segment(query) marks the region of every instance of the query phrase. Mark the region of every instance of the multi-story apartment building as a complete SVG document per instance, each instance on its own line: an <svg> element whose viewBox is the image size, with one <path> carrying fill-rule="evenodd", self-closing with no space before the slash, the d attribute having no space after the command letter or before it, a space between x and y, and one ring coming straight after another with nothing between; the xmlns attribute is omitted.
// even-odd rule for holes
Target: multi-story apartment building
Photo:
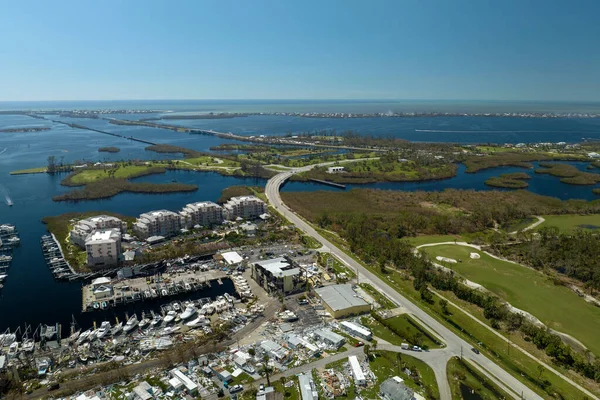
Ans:
<svg viewBox="0 0 600 400"><path fill-rule="evenodd" d="M146 239L152 236L158 236L169 237L178 234L182 226L182 217L177 213L166 210L159 210L141 214L137 219L133 226L133 230L140 239Z"/></svg>
<svg viewBox="0 0 600 400"><path fill-rule="evenodd" d="M214 224L219 224L223 222L223 208L214 202L208 201L200 202L187 204L180 213L183 220L182 222L185 227L192 227L196 225L206 226L210 226Z"/></svg>
<svg viewBox="0 0 600 400"><path fill-rule="evenodd" d="M223 205L224 218L232 220L239 217L244 218L255 218L267 212L268 208L264 202L255 196L241 196L237 197L233 197Z"/></svg>
<svg viewBox="0 0 600 400"><path fill-rule="evenodd" d="M125 233L127 229L127 223L118 218L106 215L100 215L80 220L75 224L70 233L70 238L71 242L80 247L85 249L87 237L96 230L114 229L118 229L121 233Z"/></svg>
<svg viewBox="0 0 600 400"><path fill-rule="evenodd" d="M120 230L115 228L115 229L96 230L88 236L85 242L85 246L87 257L87 264L89 267L100 268L110 267L118 265L121 254L121 234Z"/></svg>

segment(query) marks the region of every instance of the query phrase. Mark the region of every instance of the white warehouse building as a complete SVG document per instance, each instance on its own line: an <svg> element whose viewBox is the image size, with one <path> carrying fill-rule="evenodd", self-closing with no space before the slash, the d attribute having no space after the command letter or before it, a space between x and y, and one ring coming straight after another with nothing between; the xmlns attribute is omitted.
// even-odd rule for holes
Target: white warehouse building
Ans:
<svg viewBox="0 0 600 400"><path fill-rule="evenodd" d="M363 371L358 360L357 356L353 355L354 356L349 356L348 359L352 372L353 377L356 385L365 385L366 383L366 379Z"/></svg>
<svg viewBox="0 0 600 400"><path fill-rule="evenodd" d="M145 239L152 236L156 236L169 237L178 234L182 226L182 217L177 213L166 210L159 210L157 211L149 211L151 212L141 214L134 224L133 229L136 235L141 239Z"/></svg>
<svg viewBox="0 0 600 400"><path fill-rule="evenodd" d="M191 227L195 225L209 226L222 223L224 219L223 214L223 208L214 202L208 201L202 201L204 202L199 202L187 204L180 213L183 219L182 224L187 227Z"/></svg>
<svg viewBox="0 0 600 400"><path fill-rule="evenodd" d="M345 342L344 337L326 328L321 329L314 330L314 334L317 339L328 345L336 348L340 348Z"/></svg>
<svg viewBox="0 0 600 400"><path fill-rule="evenodd" d="M100 268L117 266L119 262L121 254L121 232L117 229L109 229L105 230L96 230L89 236L85 242L85 246L87 259L87 265L91 267Z"/></svg>
<svg viewBox="0 0 600 400"><path fill-rule="evenodd" d="M368 341L372 340L372 332L363 326L347 321L343 321L340 325L342 329L349 333L350 335L358 337Z"/></svg>
<svg viewBox="0 0 600 400"><path fill-rule="evenodd" d="M226 219L233 220L239 217L242 218L257 218L261 215L267 212L268 208L266 204L256 196L241 196L237 197L233 197L223 205L224 216Z"/></svg>
<svg viewBox="0 0 600 400"><path fill-rule="evenodd" d="M85 248L85 243L89 235L93 233L95 230L112 229L117 229L122 233L126 233L127 229L127 223L116 217L105 215L99 215L80 220L75 223L70 233L70 241L74 244L82 248Z"/></svg>

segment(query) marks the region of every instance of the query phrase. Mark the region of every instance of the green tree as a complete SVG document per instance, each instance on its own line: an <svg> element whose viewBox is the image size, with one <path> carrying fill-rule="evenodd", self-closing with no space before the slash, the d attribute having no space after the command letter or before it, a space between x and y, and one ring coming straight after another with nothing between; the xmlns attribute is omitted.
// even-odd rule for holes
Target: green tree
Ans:
<svg viewBox="0 0 600 400"><path fill-rule="evenodd" d="M48 173L52 173L56 172L56 166L57 168L56 161L56 157L52 155L47 157L47 171Z"/></svg>
<svg viewBox="0 0 600 400"><path fill-rule="evenodd" d="M448 302L448 301L444 299L440 299L439 302L439 304L442 310L443 314L448 314L448 308L447 310Z"/></svg>
<svg viewBox="0 0 600 400"><path fill-rule="evenodd" d="M267 381L267 385L271 387L270 376L271 371L272 373L272 369L268 364L269 359L268 355L264 354L262 359L264 364L262 371L265 375Z"/></svg>

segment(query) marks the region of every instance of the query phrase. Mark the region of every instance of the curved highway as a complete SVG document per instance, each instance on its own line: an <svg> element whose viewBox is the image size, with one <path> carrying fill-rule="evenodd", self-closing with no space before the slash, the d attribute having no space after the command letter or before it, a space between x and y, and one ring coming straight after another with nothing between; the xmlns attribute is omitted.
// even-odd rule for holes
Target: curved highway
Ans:
<svg viewBox="0 0 600 400"><path fill-rule="evenodd" d="M380 292L397 304L402 306L421 320L427 327L443 337L447 346L444 351L432 357L429 363L435 373L442 400L451 399L451 394L446 374L446 362L453 356L462 356L484 374L501 387L515 399L541 399L540 396L504 370L493 361L482 354L475 354L470 350L472 346L462 339L405 297L392 288L384 281L319 234L313 227L297 215L283 203L279 191L282 184L294 174L309 170L315 166L308 166L279 173L267 182L265 192L268 199L272 206L300 230L321 242L324 247L320 250L332 253L349 267L358 272L362 282L368 282Z"/></svg>

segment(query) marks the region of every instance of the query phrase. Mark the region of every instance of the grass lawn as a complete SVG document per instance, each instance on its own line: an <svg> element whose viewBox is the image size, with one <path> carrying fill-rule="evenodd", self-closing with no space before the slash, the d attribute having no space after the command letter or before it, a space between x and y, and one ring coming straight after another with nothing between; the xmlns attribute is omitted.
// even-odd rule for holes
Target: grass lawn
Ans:
<svg viewBox="0 0 600 400"><path fill-rule="evenodd" d="M364 290L372 297L376 300L382 308L391 309L396 307L395 304L376 290L369 284L365 283L360 283L359 286Z"/></svg>
<svg viewBox="0 0 600 400"><path fill-rule="evenodd" d="M239 162L238 162L224 158L213 157L207 156L199 156L201 157L187 158L182 161L188 163L200 166L210 166L231 167L238 167L240 166ZM181 160L178 161L182 162Z"/></svg>
<svg viewBox="0 0 600 400"><path fill-rule="evenodd" d="M500 227L504 230L504 231L509 233L511 232L515 232L520 231L525 228L537 221L537 218L525 218L520 220L519 220L505 226Z"/></svg>
<svg viewBox="0 0 600 400"><path fill-rule="evenodd" d="M595 230L600 229L600 214L590 214L588 215L549 215L543 216L545 222L539 225L537 229L544 227L549 227L553 226L558 228L562 232L571 232L577 229L582 229Z"/></svg>
<svg viewBox="0 0 600 400"><path fill-rule="evenodd" d="M244 385L244 387L254 381L254 379L246 373L242 372L241 374L236 377L233 377L233 378L229 383L230 388L231 386L239 384Z"/></svg>
<svg viewBox="0 0 600 400"><path fill-rule="evenodd" d="M402 335L398 335L388 328L371 317L364 317L360 320L364 325L369 327L375 336L395 345L400 345L403 343L408 343L412 345L417 345L431 349L441 347L429 337L429 333L416 323L416 321L409 316L405 314L385 320L397 331L402 333Z"/></svg>
<svg viewBox="0 0 600 400"><path fill-rule="evenodd" d="M34 168L19 170L10 172L10 175L31 174L39 173L43 173L47 172L47 167L37 167L39 168Z"/></svg>
<svg viewBox="0 0 600 400"><path fill-rule="evenodd" d="M595 354L600 354L600 341L598 341L598 332L600 332L600 308L594 306L587 303L566 287L554 285L547 277L531 269L514 264L494 259L480 252L481 259L473 260L468 256L473 249L461 246L449 245L442 245L424 249L427 253L433 256L443 256L463 261L456 264L446 264L466 278L482 285L516 307L530 312L550 327L573 336L581 341Z"/></svg>
<svg viewBox="0 0 600 400"><path fill-rule="evenodd" d="M98 169L85 169L72 177L71 181L76 184L85 184L110 178L108 170ZM153 167L148 165L129 165L125 166L121 165L115 172L115 178L122 178L126 179L147 173Z"/></svg>
<svg viewBox="0 0 600 400"><path fill-rule="evenodd" d="M420 235L422 236L411 237L406 239L410 244L414 246L418 246L423 244L434 243L446 242L461 241L465 240L459 235Z"/></svg>
<svg viewBox="0 0 600 400"><path fill-rule="evenodd" d="M452 393L452 399L461 400L462 396L460 392L461 383L468 387L483 399L509 399L511 397L482 375L467 364L462 361L458 358L452 358L447 365L447 373Z"/></svg>
<svg viewBox="0 0 600 400"><path fill-rule="evenodd" d="M330 267L334 270L336 274L344 273L350 279L354 279L356 276L355 272L349 268L345 267L337 258L329 253L319 253L319 264L325 268Z"/></svg>
<svg viewBox="0 0 600 400"><path fill-rule="evenodd" d="M370 368L377 378L376 384L371 388L361 391L362 397L366 399L374 399L378 398L379 387L383 381L393 376L398 376L404 379L407 386L411 387L416 392L425 392L425 397L430 398L429 394L433 394L435 398L439 398L439 392L433 370L425 363L411 356L402 354L397 358L400 353L396 353L388 351L376 351L372 353L374 357L370 363ZM406 369L419 372L417 377L414 373L409 376L403 371Z"/></svg>
<svg viewBox="0 0 600 400"><path fill-rule="evenodd" d="M311 236L306 235L302 235L301 238L302 243L308 248L311 249L318 249L322 247L322 244Z"/></svg>

